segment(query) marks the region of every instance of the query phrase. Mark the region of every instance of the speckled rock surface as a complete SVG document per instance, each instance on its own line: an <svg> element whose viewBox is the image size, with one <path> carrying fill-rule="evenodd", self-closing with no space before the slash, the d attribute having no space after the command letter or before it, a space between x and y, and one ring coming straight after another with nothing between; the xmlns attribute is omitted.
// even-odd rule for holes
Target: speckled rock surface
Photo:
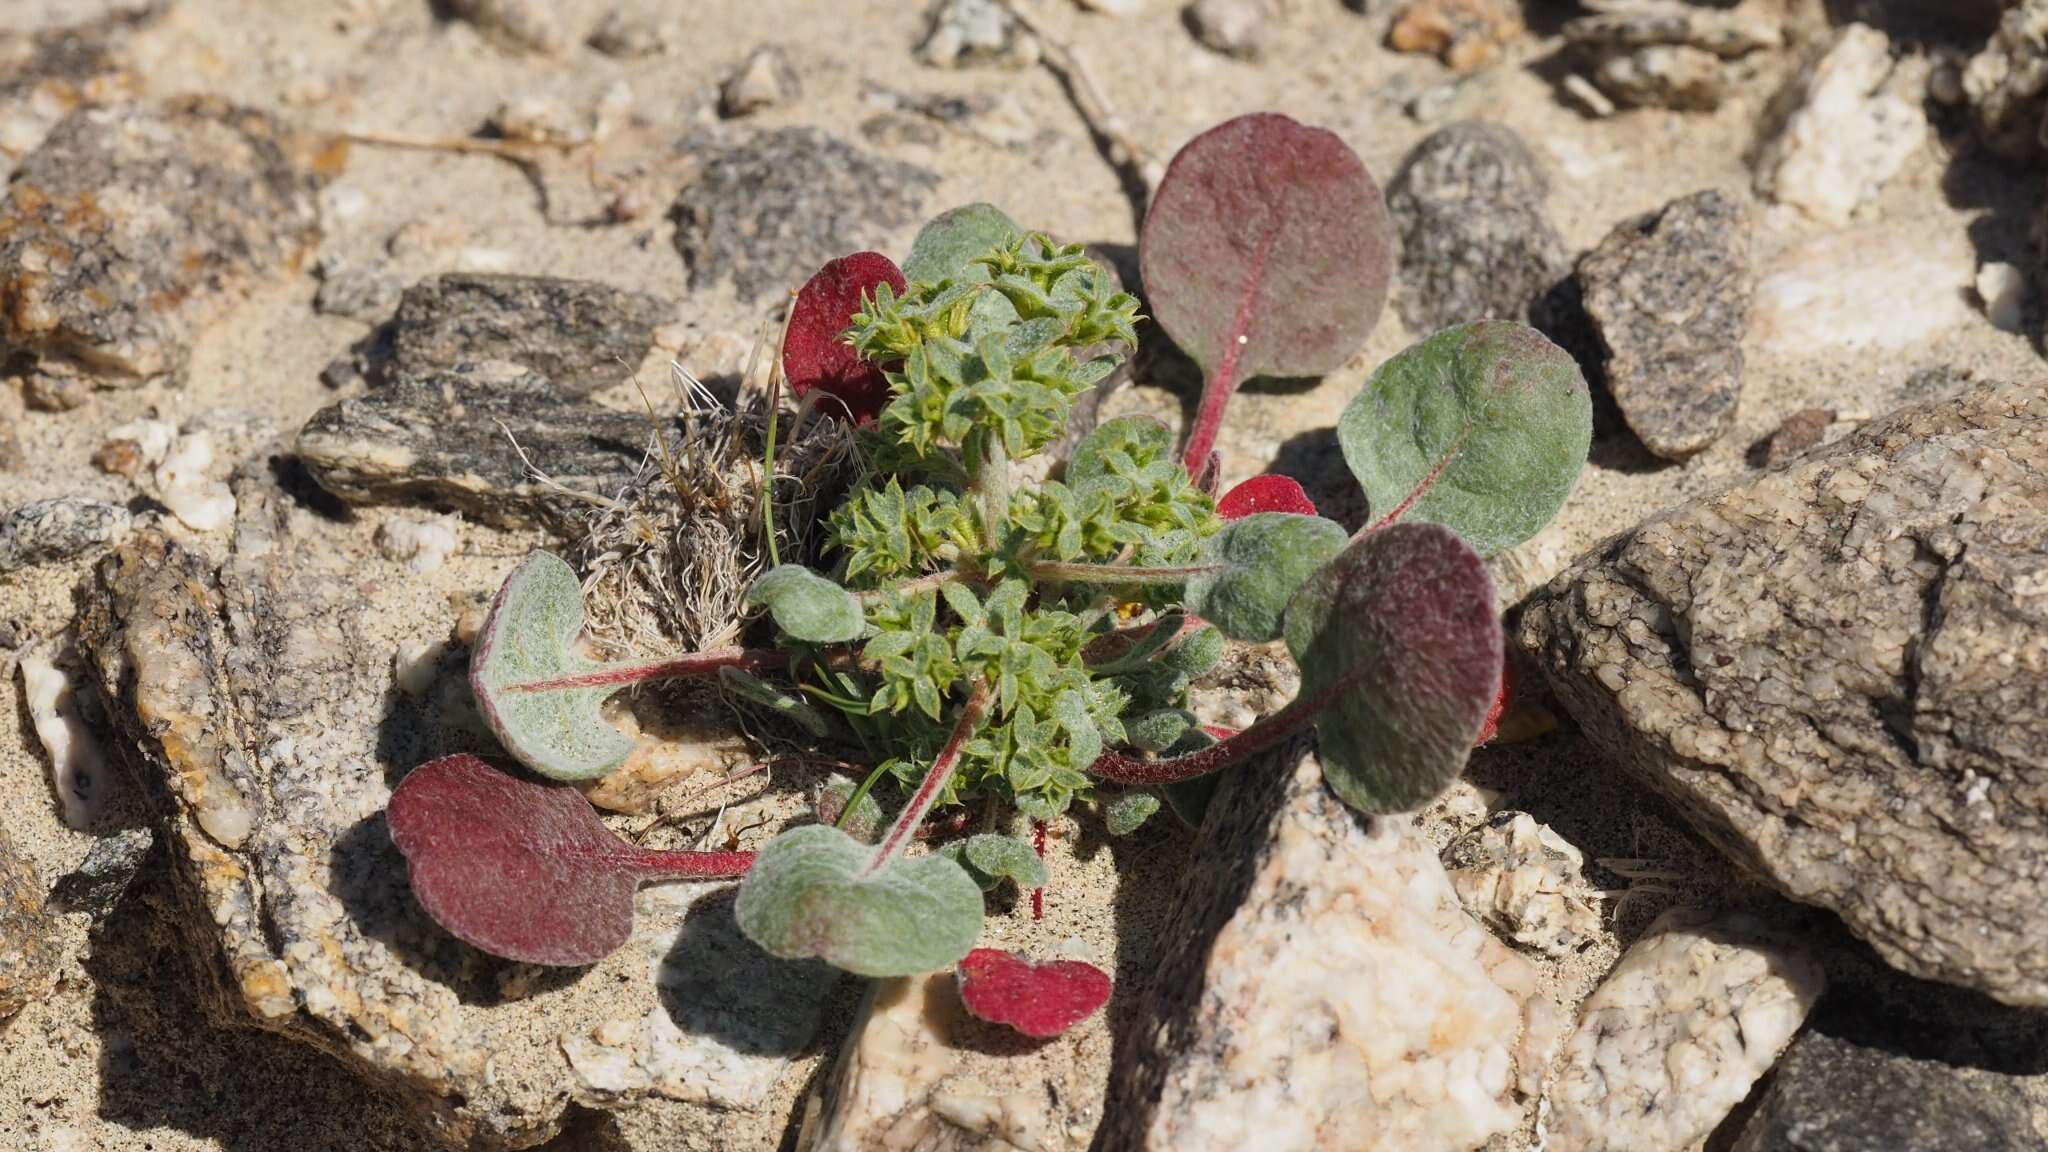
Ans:
<svg viewBox="0 0 2048 1152"><path fill-rule="evenodd" d="M1914 1059L1811 1031L1793 1044L1776 1067L1772 1083L1731 1152L2017 1152L2041 1147L2042 1136L2031 1123L2026 1101L2013 1078Z"/></svg>
<svg viewBox="0 0 2048 1152"><path fill-rule="evenodd" d="M1819 967L1751 922L1737 918L1708 924L1703 917L1673 912L1659 921L1631 948L1582 1007L1580 1025L1569 1041L1551 1089L1547 1147L1555 1152L1686 1152L1740 1103L1794 1035L1825 987Z"/></svg>
<svg viewBox="0 0 2048 1152"><path fill-rule="evenodd" d="M1453 840L1440 855L1464 909L1515 943L1550 956L1561 956L1594 939L1601 929L1600 911L1583 873L1584 859L1579 850L1526 812L1504 811L1492 814L1485 823Z"/></svg>
<svg viewBox="0 0 2048 1152"><path fill-rule="evenodd" d="M131 529L134 517L123 507L84 497L59 497L27 503L0 515L0 574L26 566L72 559L119 542Z"/></svg>
<svg viewBox="0 0 2048 1152"><path fill-rule="evenodd" d="M1393 303L1411 329L1422 332L1487 317L1523 320L1532 303L1570 269L1560 237L1543 210L1550 183L1532 152L1512 130L1482 121L1465 121L1443 128L1419 143L1387 188L1388 207L1400 238L1399 277Z"/></svg>
<svg viewBox="0 0 2048 1152"><path fill-rule="evenodd" d="M1928 123L1920 105L1925 73L1895 63L1886 33L1865 24L1850 24L1841 29L1831 47L1799 78L1796 108L1759 158L1759 189L1779 202L1797 207L1818 220L1836 226L1846 224L1857 207L1874 198L1928 137Z"/></svg>
<svg viewBox="0 0 2048 1152"><path fill-rule="evenodd" d="M54 977L58 956L44 909L43 886L30 863L19 854L4 828L0 828L0 1030L30 1000L42 994Z"/></svg>
<svg viewBox="0 0 2048 1152"><path fill-rule="evenodd" d="M1777 15L1764 3L1753 2L1726 9L1666 0L1635 3L1590 3L1591 13L1568 20L1562 31L1567 43L1590 67L1596 85L1620 104L1704 111L1716 109L1731 91L1757 77L1756 57L1784 46L1784 31Z"/></svg>
<svg viewBox="0 0 2048 1152"><path fill-rule="evenodd" d="M554 1134L572 1100L618 1107L653 1094L686 1099L658 1147L775 1148L785 1117L750 1112L815 1029L818 1000L789 992L815 973L790 973L731 939L728 888L671 885L642 890L636 936L591 970L546 970L493 962L442 933L417 908L381 817L392 787L410 767L437 753L484 746L461 684L462 661L444 661L440 686L414 697L395 691L390 654L405 640L448 631L455 609L406 596L409 573L336 544L332 526L279 491L260 458L235 481L241 510L232 549L218 566L154 533L141 533L102 563L84 597L81 634L139 771L169 811L163 834L184 912L174 919L209 980L210 1011L225 1021L256 1025L328 1052L411 1108L422 1125L453 1146L522 1147ZM506 559L476 562L480 588L501 580ZM578 1061L578 1037L594 1037L613 1052Z"/></svg>
<svg viewBox="0 0 2048 1152"><path fill-rule="evenodd" d="M1748 252L1748 219L1742 205L1711 189L1673 202L1656 211L1623 222L1577 264L1585 309L1607 353L1607 387L1630 426L1653 455L1679 460L1705 449L1731 424L1740 395L1743 364L1742 345L1753 289Z"/></svg>
<svg viewBox="0 0 2048 1152"><path fill-rule="evenodd" d="M1989 383L1869 422L1853 435L1731 489L1675 509L1597 547L1525 604L1519 640L1592 740L1672 798L1700 831L1794 898L1834 910L1893 965L1918 975L1973 987L2014 1004L2048 1004L2048 818L2048 784L2038 754L2048 743L2048 384Z"/></svg>
<svg viewBox="0 0 2048 1152"><path fill-rule="evenodd" d="M1462 1152L1518 1125L1523 1111L1516 1097L1536 1093L1563 1023L1559 1010L1536 989L1536 968L1498 941L1462 909L1434 851L1407 820L1367 821L1327 792L1316 759L1297 743L1226 778L1211 805L1147 999L1117 1056L1099 1147L1184 1152L1348 1148L1373 1152Z"/></svg>
<svg viewBox="0 0 2048 1152"><path fill-rule="evenodd" d="M907 162L872 155L819 128L791 127L771 130L734 142L730 136L708 136L697 142L707 154L697 178L683 188L674 206L675 245L688 266L692 289L703 289L729 279L741 299L752 301L799 287L829 259L887 242L894 234L920 221L924 200L938 180L934 173Z"/></svg>
<svg viewBox="0 0 2048 1152"><path fill-rule="evenodd" d="M81 105L119 97L133 82L120 71L122 50L135 31L152 23L163 10L152 7L126 11L117 10L83 22L41 29L33 32L0 29L0 181L4 181L24 155L34 150L64 116Z"/></svg>
<svg viewBox="0 0 2048 1152"><path fill-rule="evenodd" d="M289 267L318 234L313 192L334 156L320 156L317 141L290 132L268 115L210 98L189 98L154 107L85 108L71 114L21 164L0 207L0 344L34 356L41 373L121 384L178 372L186 362L193 330L245 286Z"/></svg>
<svg viewBox="0 0 2048 1152"><path fill-rule="evenodd" d="M580 395L630 379L654 343L654 329L675 318L675 304L649 293L629 292L599 283L540 276L458 273L431 277L407 288L399 301L391 334L393 375L457 368L466 362L492 358L517 363L545 377L563 394Z"/></svg>

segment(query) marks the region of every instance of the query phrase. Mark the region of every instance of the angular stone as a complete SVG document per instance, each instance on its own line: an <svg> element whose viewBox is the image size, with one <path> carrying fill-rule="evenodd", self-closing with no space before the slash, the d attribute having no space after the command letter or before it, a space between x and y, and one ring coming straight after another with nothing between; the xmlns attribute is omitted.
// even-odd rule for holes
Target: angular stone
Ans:
<svg viewBox="0 0 2048 1152"><path fill-rule="evenodd" d="M317 412L299 432L295 451L319 484L347 501L368 504L416 502L459 511L469 518L498 526L565 523L568 513L588 504L574 493L611 497L632 480L652 444L656 428L645 415L611 409L566 395L546 377L512 363L486 361L448 370L402 374L358 397L346 398Z"/></svg>
<svg viewBox="0 0 2048 1152"><path fill-rule="evenodd" d="M1731 424L1741 392L1742 346L1753 289L1748 256L1747 215L1739 204L1710 189L1672 202L1659 210L1623 222L1577 264L1585 310L1608 353L1605 374L1609 390L1631 428L1654 455L1679 460L1710 446Z"/></svg>
<svg viewBox="0 0 2048 1152"><path fill-rule="evenodd" d="M1598 89L1619 105L1629 107L1657 107L1685 111L1712 111L1722 105L1733 85L1728 64L1712 52L1685 45L1650 45L1607 57L1599 62L1592 73Z"/></svg>
<svg viewBox="0 0 2048 1152"><path fill-rule="evenodd" d="M753 50L742 63L720 86L719 112L726 118L741 117L763 109L788 103L800 97L802 85L786 51L778 45L764 45Z"/></svg>
<svg viewBox="0 0 2048 1152"><path fill-rule="evenodd" d="M1328 793L1317 761L1298 742L1222 781L1183 881L1165 949L1116 1059L1098 1146L1126 1150L1307 1150L1339 1146L1367 1152L1464 1152L1521 1123L1523 1098L1536 1094L1562 1023L1558 1009L1536 989L1536 969L1490 935L1461 908L1435 852L1407 819L1366 820Z"/></svg>
<svg viewBox="0 0 2048 1152"><path fill-rule="evenodd" d="M1016 68L1028 67L1038 61L1040 50L1037 41L998 0L936 0L929 12L926 34L915 50L916 59L934 67L953 68L987 63Z"/></svg>
<svg viewBox="0 0 2048 1152"><path fill-rule="evenodd" d="M1524 605L1518 638L1592 741L1671 797L1702 833L1796 899L1831 909L1900 970L1981 990L2011 1004L2048 1005L2048 819L2048 783L2037 769L2048 726L2048 383L1989 383L1870 422L1848 437L1726 491L1671 510L1597 547Z"/></svg>
<svg viewBox="0 0 2048 1152"><path fill-rule="evenodd" d="M1524 320L1532 304L1567 272L1569 265L1559 235L1543 211L1549 180L1524 142L1507 127L1480 121L1462 121L1436 131L1416 147L1388 187L1387 202L1400 236L1400 276L1394 303L1408 326L1419 333L1487 317Z"/></svg>
<svg viewBox="0 0 2048 1152"><path fill-rule="evenodd" d="M1598 937L1602 918L1583 874L1583 856L1576 847L1525 812L1503 811L1449 843L1441 855L1452 885L1466 911L1516 943L1551 956L1561 956Z"/></svg>
<svg viewBox="0 0 2048 1152"><path fill-rule="evenodd" d="M700 142L708 156L698 177L682 189L675 204L675 245L688 266L691 288L702 289L729 278L742 300L753 301L801 286L825 261L865 248L886 247L899 231L918 221L923 201L938 180L934 173L912 164L872 155L812 126L775 129L731 144L710 138Z"/></svg>
<svg viewBox="0 0 2048 1152"><path fill-rule="evenodd" d="M1754 338L1759 346L1797 356L1826 356L1835 349L1853 347L1906 348L1973 321L1975 315L1967 299L1975 277L1975 254L1966 232L1948 226L1886 223L1857 229L1827 233L1781 251L1760 278L1755 295Z"/></svg>
<svg viewBox="0 0 2048 1152"><path fill-rule="evenodd" d="M178 372L186 362L193 330L254 281L288 268L317 236L316 192L326 169L339 165L339 152L320 154L317 140L291 132L267 115L211 97L192 97L157 106L86 109L70 114L22 164L0 205L0 346L31 354L49 373L93 376L102 384L132 383Z"/></svg>
<svg viewBox="0 0 2048 1152"><path fill-rule="evenodd" d="M572 974L493 962L439 930L416 905L381 814L404 771L433 755L480 743L456 665L418 699L393 690L391 653L407 639L446 633L448 605L400 580L377 580L360 562L367 531L350 547L337 527L281 490L261 455L235 479L241 515L226 559L209 562L155 533L140 534L102 564L82 600L81 636L145 783L168 814L162 829L181 907L169 917L206 970L210 1011L226 1023L252 1024L332 1054L414 1112L424 1128L451 1147L527 1147L553 1135L572 1101L619 1108L671 1089L699 1103L671 1107L665 1146L773 1149L786 1117L752 1112L776 1074L808 1045L818 1012L799 979L731 937L728 888L655 886L641 891L634 939L591 969ZM621 1040L627 1068L642 1067L635 1035L664 1060L661 1076L605 1086L586 1059L580 1070L564 1040L582 1036ZM478 587L496 584L505 562L465 558Z"/></svg>
<svg viewBox="0 0 2048 1152"><path fill-rule="evenodd" d="M2028 1102L2016 1078L1915 1059L1810 1031L1793 1044L1778 1064L1770 1087L1730 1152L2023 1152L2040 1147L2041 1138L2031 1121Z"/></svg>
<svg viewBox="0 0 2048 1152"><path fill-rule="evenodd" d="M1818 966L1747 920L1733 919L1716 923L1682 913L1666 915L1631 948L1582 1006L1580 1027L1566 1044L1563 1061L1551 1089L1547 1147L1555 1152L1687 1152L1746 1097L1755 1081L1768 1071L1821 994L1825 981Z"/></svg>
<svg viewBox="0 0 2048 1152"><path fill-rule="evenodd" d="M51 924L44 911L43 887L30 863L18 853L4 827L0 827L0 1030L22 1007L46 993L54 978L59 955Z"/></svg>
<svg viewBox="0 0 2048 1152"><path fill-rule="evenodd" d="M539 276L454 273L427 278L406 289L398 305L392 332L392 374L423 374L487 359L517 363L548 379L563 394L577 396L631 379L654 342L654 329L675 320L675 304L652 293L628 291L595 282Z"/></svg>
<svg viewBox="0 0 2048 1152"><path fill-rule="evenodd" d="M0 574L28 566L71 560L117 543L128 534L134 519L124 507L85 497L60 497L28 502L0 516Z"/></svg>
<svg viewBox="0 0 2048 1152"><path fill-rule="evenodd" d="M98 839L78 867L58 879L50 890L50 906L58 911L87 913L97 917L111 911L129 890L155 842L155 833L145 827L127 829Z"/></svg>
<svg viewBox="0 0 2048 1152"><path fill-rule="evenodd" d="M1588 4L1595 12L1568 20L1562 29L1567 42L1580 47L1630 49L1659 45L1687 46L1731 59L1784 46L1782 21L1760 3L1751 3L1722 9L1671 0L1641 0L1624 4Z"/></svg>
<svg viewBox="0 0 2048 1152"><path fill-rule="evenodd" d="M1895 67L1889 40L1882 30L1852 23L1841 30L1832 46L1802 75L1798 83L1795 109L1759 158L1759 189L1779 202L1792 205L1823 222L1838 226L1846 224L1857 207L1875 196L1925 141L1929 130L1917 91L1893 92Z"/></svg>

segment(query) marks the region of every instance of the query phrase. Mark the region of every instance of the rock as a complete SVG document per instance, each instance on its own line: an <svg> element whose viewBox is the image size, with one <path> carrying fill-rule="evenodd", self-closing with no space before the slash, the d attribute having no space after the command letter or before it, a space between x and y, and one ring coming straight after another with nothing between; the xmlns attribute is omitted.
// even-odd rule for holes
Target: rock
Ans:
<svg viewBox="0 0 2048 1152"><path fill-rule="evenodd" d="M164 9L153 5L137 9L115 9L88 21L24 31L0 29L0 185L4 183L22 157L35 150L58 122L82 105L104 103L123 96L131 81L121 71L122 55L135 34L152 24Z"/></svg>
<svg viewBox="0 0 2048 1152"><path fill-rule="evenodd" d="M575 114L562 102L552 98L528 95L501 103L486 121L486 132L500 139L518 143L557 145L588 137L587 133Z"/></svg>
<svg viewBox="0 0 2048 1152"><path fill-rule="evenodd" d="M669 53L673 47L674 34L672 29L658 23L647 13L620 7L608 11L600 18L587 39L589 46L604 55L620 59L636 59Z"/></svg>
<svg viewBox="0 0 2048 1152"><path fill-rule="evenodd" d="M1681 460L1710 446L1731 424L1741 392L1742 349L1753 288L1749 266L1747 214L1741 205L1712 189L1673 201L1659 210L1623 222L1577 264L1585 309L1607 353L1605 372L1608 388L1630 426L1653 455Z"/></svg>
<svg viewBox="0 0 2048 1152"><path fill-rule="evenodd" d="M662 297L588 281L539 276L451 272L422 280L403 291L392 326L390 375L423 374L491 359L521 365L547 378L562 395L578 396L630 380L654 343L654 330L674 319L675 305Z"/></svg>
<svg viewBox="0 0 2048 1152"><path fill-rule="evenodd" d="M20 470L26 464L18 433L26 418L27 407L14 380L0 379L0 474Z"/></svg>
<svg viewBox="0 0 2048 1152"><path fill-rule="evenodd" d="M1757 62L1763 54L1783 47L1784 32L1778 15L1754 1L1728 10L1666 0L1642 0L1638 2L1589 4L1594 13L1569 20L1563 30L1569 48L1589 67L1599 88L1621 105L1697 111L1713 111L1732 93L1757 80Z"/></svg>
<svg viewBox="0 0 2048 1152"><path fill-rule="evenodd" d="M443 7L447 13L472 25L494 42L510 49L557 55L567 49L568 37L561 25L556 6L546 0L444 0Z"/></svg>
<svg viewBox="0 0 2048 1152"><path fill-rule="evenodd" d="M759 1152L777 1147L787 1116L761 1113L764 1089L809 1044L828 983L810 966L782 966L735 939L728 885L660 885L640 892L635 938L608 959L567 979L546 970L489 961L439 930L417 907L381 816L392 787L412 765L476 741L459 716L394 691L389 656L401 639L446 633L451 607L408 580L372 579L343 531L281 489L261 454L234 481L242 512L225 559L206 560L156 533L139 534L102 564L82 596L81 639L145 785L161 808L179 947L211 975L199 985L219 1023L250 1025L330 1054L415 1115L425 1136L446 1147L528 1147L553 1136L573 1102L600 1108L664 1105L664 1143L628 1147L713 1147ZM509 559L466 560L464 584L495 586ZM576 1036L618 1041L615 1054L571 1052Z"/></svg>
<svg viewBox="0 0 2048 1152"><path fill-rule="evenodd" d="M299 433L295 449L316 481L342 499L361 504L418 503L460 511L470 519L501 526L563 523L587 502L575 493L609 497L633 479L658 427L645 415L608 408L564 394L547 377L512 363L486 361L451 369L403 373L360 396L343 399L317 412Z"/></svg>
<svg viewBox="0 0 2048 1152"><path fill-rule="evenodd" d="M125 508L85 497L59 497L29 502L0 516L0 574L35 565L68 561L118 543L129 532L134 519Z"/></svg>
<svg viewBox="0 0 2048 1152"><path fill-rule="evenodd" d="M212 478L214 451L211 433L204 429L181 433L154 474L157 497L181 523L197 532L216 532L224 530L232 524L236 509L235 500L226 483Z"/></svg>
<svg viewBox="0 0 2048 1152"><path fill-rule="evenodd" d="M1989 383L1869 422L1849 437L1719 494L1673 509L1597 547L1524 604L1518 638L1592 742L1671 798L1699 831L1793 898L1833 910L1895 968L1976 989L2012 1004L2048 1004L2048 923L2036 914L2048 892L2048 830L2035 816L2048 802L2034 764L2048 740L2048 619L2048 384Z"/></svg>
<svg viewBox="0 0 2048 1152"><path fill-rule="evenodd" d="M1444 849L1441 858L1464 910L1514 942L1550 956L1562 956L1599 937L1602 917L1583 874L1584 859L1578 849L1525 812L1503 811L1490 816L1485 823L1459 836Z"/></svg>
<svg viewBox="0 0 2048 1152"><path fill-rule="evenodd" d="M1133 16L1142 12L1146 6L1147 0L1078 0L1079 6L1085 10L1106 15L1121 17Z"/></svg>
<svg viewBox="0 0 2048 1152"><path fill-rule="evenodd" d="M1388 187L1387 203L1400 237L1400 273L1394 303L1410 329L1424 332L1487 317L1523 319L1534 302L1570 269L1561 241L1543 209L1549 181L1526 145L1506 126L1467 120L1440 129L1418 144Z"/></svg>
<svg viewBox="0 0 2048 1152"><path fill-rule="evenodd" d="M1685 111L1711 111L1719 107L1731 89L1725 62L1708 51L1681 45L1655 45L1602 59L1593 72L1595 84L1620 105L1631 107L1659 107Z"/></svg>
<svg viewBox="0 0 2048 1152"><path fill-rule="evenodd" d="M1767 468L1775 468L1820 444L1836 421L1836 415L1831 409L1807 408L1798 411L1785 418L1771 435L1753 447L1754 464Z"/></svg>
<svg viewBox="0 0 2048 1152"><path fill-rule="evenodd" d="M4 827L0 827L0 1030L4 1030L11 1018L29 1003L42 997L53 983L60 955L52 926L45 913L42 886L29 862L18 852Z"/></svg>
<svg viewBox="0 0 2048 1152"><path fill-rule="evenodd" d="M1278 13L1270 0L1194 0L1184 9L1183 20L1190 33L1205 47L1228 56L1244 59L1256 59L1262 55Z"/></svg>
<svg viewBox="0 0 2048 1152"><path fill-rule="evenodd" d="M930 10L926 34L915 50L918 60L939 68L955 68L986 62L1013 68L1029 67L1038 61L1041 49L1035 39L998 0L937 0Z"/></svg>
<svg viewBox="0 0 2048 1152"><path fill-rule="evenodd" d="M252 282L288 269L316 236L315 192L339 153L314 157L315 140L293 134L267 115L207 96L154 106L80 110L65 118L22 164L0 205L0 344L39 360L38 369L58 379L88 377L105 386L176 374L185 364L194 327L218 313ZM66 384L44 399L64 404Z"/></svg>
<svg viewBox="0 0 2048 1152"><path fill-rule="evenodd" d="M410 571L419 575L438 570L460 545L459 518L453 514L427 518L392 516L379 526L376 540L380 550L388 559L405 563Z"/></svg>
<svg viewBox="0 0 2048 1152"><path fill-rule="evenodd" d="M1985 315L1995 327L2002 331L2018 333L2022 330L2026 288L2025 276L2016 266L2006 263L1985 263L1978 271L1975 281L1976 292L1984 307Z"/></svg>
<svg viewBox="0 0 2048 1152"><path fill-rule="evenodd" d="M1402 10L1388 30L1387 45L1395 51L1433 55L1457 73L1470 73L1499 62L1506 46L1523 30L1516 10L1497 0L1417 0Z"/></svg>
<svg viewBox="0 0 2048 1152"><path fill-rule="evenodd" d="M381 265L353 265L345 262L323 261L318 270L322 282L313 302L316 312L373 321L382 319L399 300L402 287L395 275Z"/></svg>
<svg viewBox="0 0 2048 1152"><path fill-rule="evenodd" d="M2021 1152L2041 1146L2025 1096L2016 1078L1911 1058L1810 1031L1797 1040L1778 1063L1771 1084L1730 1152L2000 1152Z"/></svg>
<svg viewBox="0 0 2048 1152"><path fill-rule="evenodd" d="M1975 276L1975 255L1966 233L1947 226L1885 224L1824 235L1781 251L1757 282L1751 335L1758 345L1779 352L1818 357L1847 346L1903 349L1975 320L1968 298Z"/></svg>
<svg viewBox="0 0 2048 1152"><path fill-rule="evenodd" d="M1927 123L1917 97L1900 94L1915 91L1895 70L1890 42L1883 32L1861 23L1845 26L1825 54L1802 74L1797 86L1796 105L1779 134L1764 148L1759 161L1759 190L1828 224L1846 225L1857 207L1873 198L1927 139Z"/></svg>
<svg viewBox="0 0 2048 1152"><path fill-rule="evenodd" d="M156 840L154 833L146 827L136 827L99 838L76 869L60 878L50 889L49 906L59 912L104 916L118 904L135 879Z"/></svg>
<svg viewBox="0 0 2048 1152"><path fill-rule="evenodd" d="M719 115L729 118L741 117L762 109L790 103L802 95L800 80L784 49L778 46L770 45L755 48L735 71L720 86Z"/></svg>
<svg viewBox="0 0 2048 1152"><path fill-rule="evenodd" d="M1326 791L1317 761L1298 742L1222 782L1183 879L1165 948L1116 1058L1098 1146L1127 1150L1305 1150L1341 1146L1364 1152L1464 1152L1522 1123L1517 1094L1535 1095L1560 1028L1559 1011L1536 988L1536 970L1465 914L1431 847L1407 819L1361 820Z"/></svg>
<svg viewBox="0 0 2048 1152"><path fill-rule="evenodd" d="M1999 154L2023 160L2040 154L2044 124L2044 106L2048 106L2048 3L2043 0L2009 0L1995 33L1963 69L1960 86L1981 137Z"/></svg>
<svg viewBox="0 0 2048 1152"><path fill-rule="evenodd" d="M115 784L95 726L86 719L70 667L75 654L55 641L48 641L24 651L18 662L22 684L21 700L49 765L51 790L57 799L61 821L75 830L91 826L106 808L107 799Z"/></svg>
<svg viewBox="0 0 2048 1152"><path fill-rule="evenodd" d="M1632 947L1581 1007L1580 1026L1568 1042L1551 1091L1546 1147L1553 1152L1687 1152L1740 1103L1794 1035L1825 987L1820 967L1742 918L1713 923L1681 913L1665 915Z"/></svg>
<svg viewBox="0 0 2048 1152"><path fill-rule="evenodd" d="M675 244L688 266L692 290L704 290L717 281L731 279L742 300L753 301L799 287L826 261L865 247L885 247L900 230L918 222L923 201L938 181L935 174L914 164L873 156L816 127L775 129L732 144L705 143L709 157L697 179L683 188L675 204Z"/></svg>

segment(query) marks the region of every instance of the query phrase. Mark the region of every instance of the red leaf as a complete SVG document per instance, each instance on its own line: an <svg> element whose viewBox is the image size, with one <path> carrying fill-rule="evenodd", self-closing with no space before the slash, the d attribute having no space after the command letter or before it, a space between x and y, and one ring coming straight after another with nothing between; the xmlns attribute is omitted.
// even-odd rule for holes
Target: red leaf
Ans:
<svg viewBox="0 0 2048 1152"><path fill-rule="evenodd" d="M633 929L633 893L644 880L733 878L745 872L753 853L658 852L618 840L575 787L538 783L499 771L472 755L458 753L416 767L394 790L386 811L391 840L407 858L414 895L429 914L454 936L493 955L535 964L580 965L595 963L625 943Z"/></svg>
<svg viewBox="0 0 2048 1152"><path fill-rule="evenodd" d="M1216 512L1223 519L1232 520L1263 512L1273 512L1315 516L1318 511L1301 485L1290 477L1274 474L1264 474L1252 477L1234 487L1216 503Z"/></svg>
<svg viewBox="0 0 2048 1152"><path fill-rule="evenodd" d="M970 1013L982 1020L1005 1025L1029 1037L1044 1038L1056 1037L1098 1010L1112 994L1111 977L1089 963L1063 960L1036 964L1004 951L979 947L968 954L956 968L962 999Z"/></svg>
<svg viewBox="0 0 2048 1152"><path fill-rule="evenodd" d="M1513 662L1504 659L1500 689L1484 720L1481 731L1474 746L1485 744L1495 736L1500 721L1514 693L1517 676Z"/></svg>
<svg viewBox="0 0 2048 1152"><path fill-rule="evenodd" d="M1230 395L1245 379L1260 375L1305 376L1334 372L1362 346L1386 303L1393 266L1393 232L1383 196L1358 156L1335 135L1269 112L1239 117L1197 136L1178 152L1154 197L1141 230L1140 263L1153 314L1176 343L1203 366L1209 379L1183 461L1192 475L1208 457Z"/></svg>
<svg viewBox="0 0 2048 1152"><path fill-rule="evenodd" d="M876 252L861 252L827 262L802 288L793 305L783 349L783 367L792 391L800 398L817 389L841 401L853 421L863 424L875 418L890 397L881 367L865 360L843 339L850 322L877 285L886 282L899 294L908 288L904 275L890 259ZM826 405L826 409L839 414L839 405Z"/></svg>

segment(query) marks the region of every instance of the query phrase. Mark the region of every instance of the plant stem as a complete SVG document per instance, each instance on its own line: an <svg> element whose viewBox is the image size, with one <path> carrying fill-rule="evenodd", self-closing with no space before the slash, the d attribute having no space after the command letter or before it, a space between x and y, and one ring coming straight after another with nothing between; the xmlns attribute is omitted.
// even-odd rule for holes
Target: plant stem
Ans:
<svg viewBox="0 0 2048 1152"><path fill-rule="evenodd" d="M765 436L765 446L762 489L763 531L771 567L779 566L779 553L773 507L773 493L776 477L774 460L776 447L780 399L780 358L778 353L777 367L771 374L768 393L768 415Z"/></svg>
<svg viewBox="0 0 2048 1152"><path fill-rule="evenodd" d="M989 694L986 682L977 680L970 696L946 743L919 788L880 843L864 874L872 875L896 857L914 836L916 829L933 806L957 767L962 747L979 726L988 708Z"/></svg>
<svg viewBox="0 0 2048 1152"><path fill-rule="evenodd" d="M1349 686L1348 680L1335 682L1311 699L1297 698L1282 710L1258 721L1250 728L1216 744L1187 755L1151 761L1135 759L1116 752L1103 753L1089 768L1090 774L1115 783L1131 785L1158 785L1186 781L1234 766L1273 747L1312 724L1333 698Z"/></svg>
<svg viewBox="0 0 2048 1152"><path fill-rule="evenodd" d="M539 692L581 688L618 686L652 680L681 678L714 673L722 668L731 667L749 670L786 666L790 655L777 650L728 647L650 662L605 664L589 672L503 685L503 690L509 692Z"/></svg>
<svg viewBox="0 0 2048 1152"><path fill-rule="evenodd" d="M747 872L756 854L750 851L730 852L705 852L686 850L655 851L643 850L634 855L632 868L646 879L697 880L737 877Z"/></svg>
<svg viewBox="0 0 2048 1152"><path fill-rule="evenodd" d="M1206 564L1163 567L1146 567L1074 562L1034 561L1026 569L1034 578L1067 583L1113 584L1117 585L1181 583L1193 577L1222 571L1223 565Z"/></svg>

